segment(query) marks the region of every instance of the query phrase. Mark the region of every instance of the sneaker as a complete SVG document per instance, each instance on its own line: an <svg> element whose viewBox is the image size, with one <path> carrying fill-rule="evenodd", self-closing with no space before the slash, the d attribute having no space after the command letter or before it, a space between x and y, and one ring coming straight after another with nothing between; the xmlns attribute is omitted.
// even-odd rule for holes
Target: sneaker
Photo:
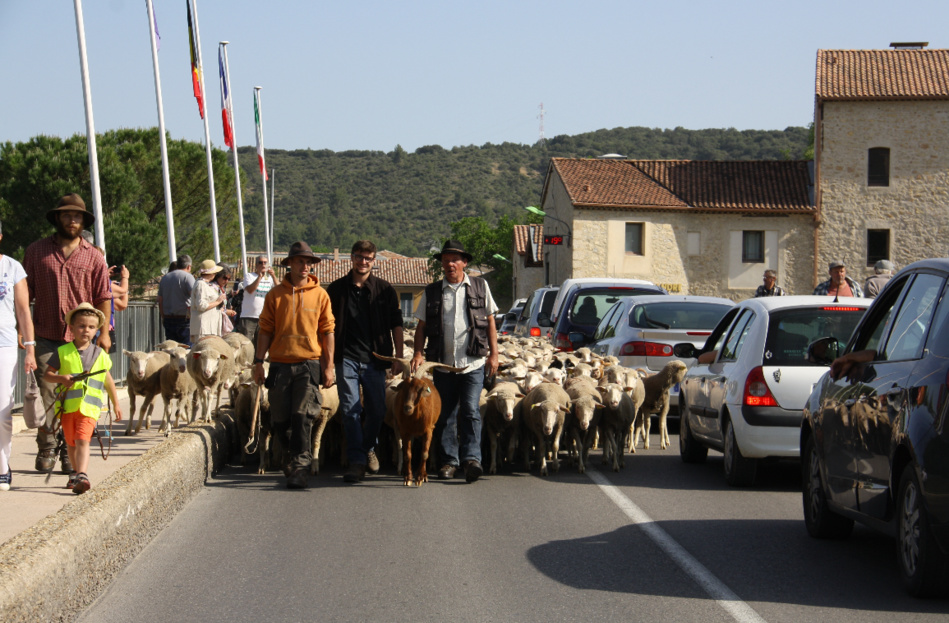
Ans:
<svg viewBox="0 0 949 623"><path fill-rule="evenodd" d="M86 474L84 473L80 473L76 475L75 483L72 490L74 494L81 494L87 491L91 488L91 484Z"/></svg>
<svg viewBox="0 0 949 623"><path fill-rule="evenodd" d="M355 463L353 463L344 475L344 481L348 483L358 483L364 479L366 472L366 465Z"/></svg>
<svg viewBox="0 0 949 623"><path fill-rule="evenodd" d="M76 482L77 476L77 472L73 472L69 474L67 484L65 488L69 490L73 490Z"/></svg>
<svg viewBox="0 0 949 623"><path fill-rule="evenodd" d="M465 466L465 472L466 482L471 483L475 482L483 475L483 468L480 462L476 460L469 460Z"/></svg>
<svg viewBox="0 0 949 623"><path fill-rule="evenodd" d="M60 454L60 465L61 473L65 475L71 474L73 471L73 467L69 458L67 450L63 449Z"/></svg>
<svg viewBox="0 0 949 623"><path fill-rule="evenodd" d="M11 487L12 483L12 469L8 469L8 472L5 474L0 474L0 491L9 491Z"/></svg>
<svg viewBox="0 0 949 623"><path fill-rule="evenodd" d="M35 466L36 471L43 472L49 472L53 467L55 463L55 448L47 448L39 451L36 457Z"/></svg>
<svg viewBox="0 0 949 623"><path fill-rule="evenodd" d="M377 457L374 450L370 450L367 454L367 469L370 474L377 474L380 469L380 465Z"/></svg>
<svg viewBox="0 0 949 623"><path fill-rule="evenodd" d="M307 476L309 469L307 468L295 468L288 477L286 485L288 489L305 489L307 486Z"/></svg>

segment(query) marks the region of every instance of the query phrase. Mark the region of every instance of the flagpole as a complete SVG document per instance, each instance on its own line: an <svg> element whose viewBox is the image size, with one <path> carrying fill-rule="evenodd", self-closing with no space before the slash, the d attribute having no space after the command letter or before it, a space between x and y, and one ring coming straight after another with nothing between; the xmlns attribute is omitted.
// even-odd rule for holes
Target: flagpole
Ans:
<svg viewBox="0 0 949 623"><path fill-rule="evenodd" d="M231 128L233 164L234 172L241 244L242 262L242 277L246 277L247 271L247 257L245 231L243 215L242 196L240 178L240 170L237 150L236 127L233 110L233 97L229 97L226 101L227 109L230 119ZM224 79L227 84L231 85L227 52L228 41L221 41L219 44L223 54ZM223 84L222 86L222 97L223 95Z"/></svg>
<svg viewBox="0 0 949 623"><path fill-rule="evenodd" d="M95 235L98 246L105 252L106 248L102 210L96 142L92 103L91 88L88 71L83 18L81 0L74 0L74 5L79 53L86 122L90 180L95 221Z"/></svg>
<svg viewBox="0 0 949 623"><path fill-rule="evenodd" d="M203 121L205 136L207 165L209 180L209 196L210 200L213 246L215 262L219 263L221 259L218 230L214 181L212 159L212 150L210 138L207 109L207 100L205 87L198 18L196 0L188 0L192 2L194 27L196 42L196 48L200 87L205 110Z"/></svg>
<svg viewBox="0 0 949 623"><path fill-rule="evenodd" d="M271 168L271 173L270 179L271 187L271 200L270 204L271 214L270 222L271 226L271 244L270 249L273 250L275 241L275 172L275 168Z"/></svg>
<svg viewBox="0 0 949 623"><path fill-rule="evenodd" d="M265 240L266 250L268 257L268 262L272 265L271 231L267 198L267 177L265 163L263 159L264 145L262 121L262 113L260 105L260 98L259 91L263 88L255 85L254 89L256 121L257 123L258 155L260 159L259 164L261 169L263 193L262 191L265 225Z"/></svg>
<svg viewBox="0 0 949 623"><path fill-rule="evenodd" d="M164 120L160 76L155 29L155 18L152 0L146 0L148 23L154 72L160 139L160 145L165 202L165 209L167 225L168 249L170 262L175 262L177 258L173 210Z"/></svg>

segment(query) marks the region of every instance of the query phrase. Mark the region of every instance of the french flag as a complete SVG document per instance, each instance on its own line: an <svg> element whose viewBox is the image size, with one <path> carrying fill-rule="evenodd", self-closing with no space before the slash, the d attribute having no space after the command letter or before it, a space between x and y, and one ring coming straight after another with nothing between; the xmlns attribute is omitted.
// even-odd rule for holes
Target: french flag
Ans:
<svg viewBox="0 0 949 623"><path fill-rule="evenodd" d="M225 145L234 150L232 110L231 107L230 90L227 82L222 51L219 46L219 66L221 97L223 128Z"/></svg>

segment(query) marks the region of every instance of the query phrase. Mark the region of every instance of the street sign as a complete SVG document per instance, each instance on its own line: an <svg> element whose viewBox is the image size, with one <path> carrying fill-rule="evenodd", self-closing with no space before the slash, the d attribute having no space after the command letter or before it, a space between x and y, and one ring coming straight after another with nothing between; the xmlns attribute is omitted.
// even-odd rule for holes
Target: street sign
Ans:
<svg viewBox="0 0 949 623"><path fill-rule="evenodd" d="M544 235L543 239L544 245L564 245L564 237L559 235Z"/></svg>

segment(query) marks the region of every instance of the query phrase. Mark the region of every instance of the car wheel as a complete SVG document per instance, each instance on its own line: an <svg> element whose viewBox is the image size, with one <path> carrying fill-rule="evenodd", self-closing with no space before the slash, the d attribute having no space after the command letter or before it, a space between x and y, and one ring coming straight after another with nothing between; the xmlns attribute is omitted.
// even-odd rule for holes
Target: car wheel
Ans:
<svg viewBox="0 0 949 623"><path fill-rule="evenodd" d="M724 458L724 467L726 482L731 486L744 487L753 485L757 469L757 460L744 457L739 448L735 437L733 424L729 418L725 423Z"/></svg>
<svg viewBox="0 0 949 623"><path fill-rule="evenodd" d="M692 436L689 424L689 411L688 404L682 399L680 394L680 419L679 442L680 458L685 463L700 463L706 460L708 452L708 448L702 445Z"/></svg>
<svg viewBox="0 0 949 623"><path fill-rule="evenodd" d="M812 436L807 439L802 457L803 487L803 506L805 525L809 534L816 538L839 539L847 538L851 534L854 524L853 520L835 513L829 509L823 486L819 458L814 440Z"/></svg>
<svg viewBox="0 0 949 623"><path fill-rule="evenodd" d="M897 510L898 516L897 551L898 563L905 588L914 596L929 596L939 593L946 588L947 559L941 553L933 537L925 507L922 500L922 492L913 466L909 464L904 471L900 480Z"/></svg>

